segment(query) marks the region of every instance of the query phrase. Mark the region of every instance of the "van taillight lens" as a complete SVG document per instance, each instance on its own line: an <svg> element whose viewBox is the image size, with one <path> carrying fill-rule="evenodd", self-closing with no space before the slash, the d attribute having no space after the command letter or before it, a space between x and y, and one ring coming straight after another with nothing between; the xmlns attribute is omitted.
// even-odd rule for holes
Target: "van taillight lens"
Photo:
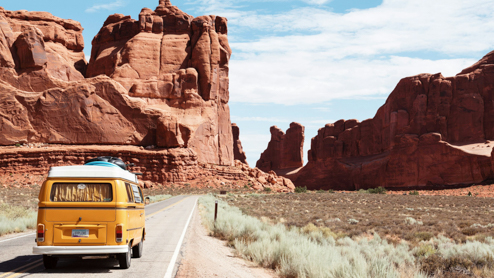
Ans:
<svg viewBox="0 0 494 278"><path fill-rule="evenodd" d="M38 224L37 229L37 242L44 242L45 236L45 228L44 224Z"/></svg>
<svg viewBox="0 0 494 278"><path fill-rule="evenodd" d="M116 242L122 242L123 240L123 226L122 224L118 224L116 227Z"/></svg>

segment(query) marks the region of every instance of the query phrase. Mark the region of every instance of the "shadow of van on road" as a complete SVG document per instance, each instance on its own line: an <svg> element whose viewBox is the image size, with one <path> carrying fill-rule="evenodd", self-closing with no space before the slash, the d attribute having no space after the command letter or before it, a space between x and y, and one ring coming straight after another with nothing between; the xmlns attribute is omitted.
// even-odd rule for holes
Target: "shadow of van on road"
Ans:
<svg viewBox="0 0 494 278"><path fill-rule="evenodd" d="M0 275L7 272L12 272L16 273L20 272L28 274L33 273L40 273L38 274L47 273L109 273L113 270L119 270L119 264L117 260L113 258L99 259L92 259L72 258L68 257L64 258L60 258L55 269L44 269L42 256L38 255L27 255L25 256L19 256L8 261L0 262Z"/></svg>

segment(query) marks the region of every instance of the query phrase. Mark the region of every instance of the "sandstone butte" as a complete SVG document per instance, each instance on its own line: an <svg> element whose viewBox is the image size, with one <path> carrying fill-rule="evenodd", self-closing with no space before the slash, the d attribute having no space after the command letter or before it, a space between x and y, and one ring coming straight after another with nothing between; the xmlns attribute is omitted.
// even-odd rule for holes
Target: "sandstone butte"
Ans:
<svg viewBox="0 0 494 278"><path fill-rule="evenodd" d="M356 190L383 186L390 189L423 188L442 188L446 186L466 185L490 180L494 178L492 147L494 138L494 51L488 54L475 64L453 77L444 77L440 74L422 74L402 79L391 93L383 106L379 108L374 118L359 122L355 120L341 120L334 123L325 125L311 141L307 165L290 177L297 186L306 186L310 189L335 189Z"/></svg>
<svg viewBox="0 0 494 278"><path fill-rule="evenodd" d="M260 159L256 162L256 167L266 172L272 170L281 173L287 171L279 171L282 170L291 170L299 168L303 166L303 155L304 133L305 128L300 123L292 122L286 132L286 134L276 126L270 127L271 139L266 150L261 154Z"/></svg>
<svg viewBox="0 0 494 278"><path fill-rule="evenodd" d="M243 149L240 139L239 140L240 131L239 127L234 123L232 123L233 143L234 159L239 161L245 164L248 164L246 160L246 155Z"/></svg>
<svg viewBox="0 0 494 278"><path fill-rule="evenodd" d="M246 168L234 162L234 146L229 107L229 62L231 51L228 42L227 18L216 16L192 17L171 4L169 0L161 0L155 10L143 8L138 20L119 14L110 15L92 42L90 63L85 60L82 28L79 22L58 18L46 12L8 11L0 7L0 147L0 172L45 172L52 165L79 164L89 158L102 155L118 156L138 165L134 170L143 171L145 180L160 182L188 181L210 171L206 165ZM276 182L261 185L279 185L284 191L291 182L274 174L256 174L256 176L271 176ZM11 147L15 144L30 146L45 146L41 148L28 149ZM225 175L235 179L235 175Z"/></svg>

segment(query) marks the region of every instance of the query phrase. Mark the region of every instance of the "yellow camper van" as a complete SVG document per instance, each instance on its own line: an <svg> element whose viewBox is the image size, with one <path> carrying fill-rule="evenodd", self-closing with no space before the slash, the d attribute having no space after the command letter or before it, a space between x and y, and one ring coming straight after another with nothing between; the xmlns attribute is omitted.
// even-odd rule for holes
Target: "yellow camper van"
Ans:
<svg viewBox="0 0 494 278"><path fill-rule="evenodd" d="M45 268L55 268L59 257L72 256L78 257L91 256L112 256L119 260L120 268L128 269L131 263L131 257L138 258L142 256L145 233L145 217L144 202L142 191L139 186L136 174L126 170L126 165L119 159L111 157L100 157L92 160L81 166L51 167L47 179L42 185L39 196L39 205L36 240L37 244L33 249L33 254L42 254Z"/></svg>

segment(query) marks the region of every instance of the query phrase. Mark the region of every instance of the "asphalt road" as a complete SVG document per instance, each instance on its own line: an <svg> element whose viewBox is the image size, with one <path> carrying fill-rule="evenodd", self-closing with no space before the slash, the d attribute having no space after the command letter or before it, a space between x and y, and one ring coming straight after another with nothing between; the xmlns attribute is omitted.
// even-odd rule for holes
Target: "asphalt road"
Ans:
<svg viewBox="0 0 494 278"><path fill-rule="evenodd" d="M30 233L8 238L0 238L0 278L27 277L135 277L174 277L176 272L176 258L180 250L185 230L197 200L198 196L177 196L164 201L146 206L146 239L144 243L143 257L132 259L130 268L126 270L120 269L117 259L90 259L60 258L56 269L50 270L44 269L41 255L32 255L32 249L35 244L35 233Z"/></svg>

